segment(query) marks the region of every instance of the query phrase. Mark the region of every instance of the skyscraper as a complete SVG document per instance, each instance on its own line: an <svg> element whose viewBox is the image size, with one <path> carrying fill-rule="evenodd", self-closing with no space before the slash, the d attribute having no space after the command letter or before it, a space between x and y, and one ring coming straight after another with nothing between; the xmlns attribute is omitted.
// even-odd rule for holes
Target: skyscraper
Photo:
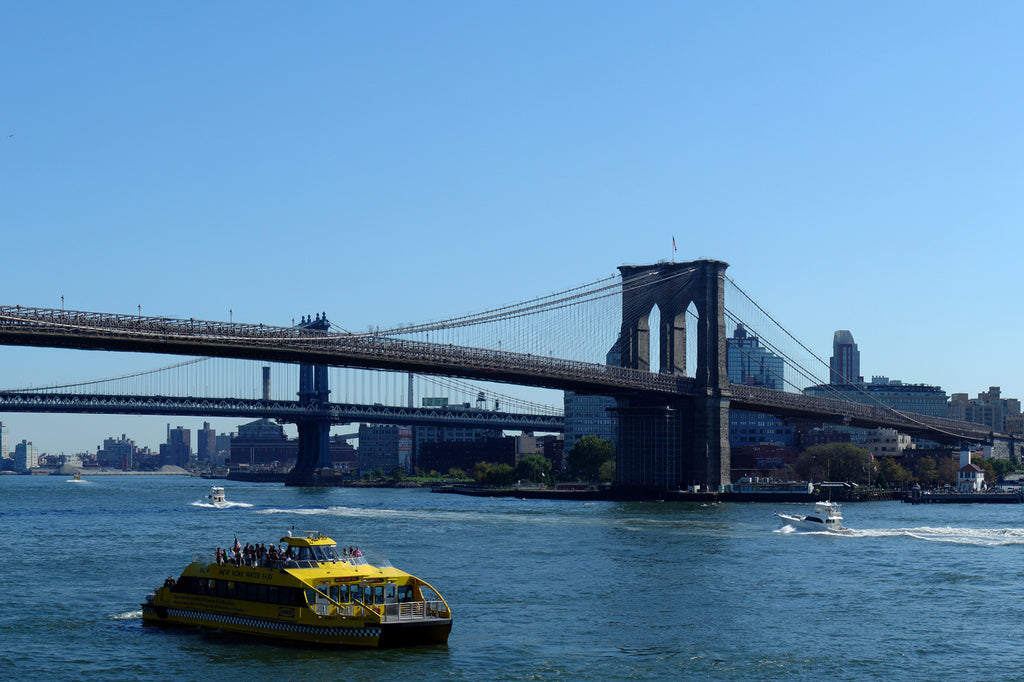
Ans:
<svg viewBox="0 0 1024 682"><path fill-rule="evenodd" d="M749 333L742 325L737 325L732 338L727 338L727 372L731 383L757 386L777 390L784 390L784 360L760 344L758 337ZM730 446L737 448L762 444L793 446L793 426L776 416L730 409L729 420Z"/></svg>
<svg viewBox="0 0 1024 682"><path fill-rule="evenodd" d="M216 431L210 427L209 422L204 422L202 429L198 430L197 437L197 459L200 461L208 461L217 453L216 444Z"/></svg>
<svg viewBox="0 0 1024 682"><path fill-rule="evenodd" d="M834 332L833 347L833 354L830 360L830 383L834 385L860 383L864 380L860 373L860 358L859 351L850 331L846 330L838 330Z"/></svg>
<svg viewBox="0 0 1024 682"><path fill-rule="evenodd" d="M733 337L726 340L727 350L727 370L730 383L758 386L778 390L785 390L784 379L784 360L762 346L757 336L750 335L742 325L737 325Z"/></svg>
<svg viewBox="0 0 1024 682"><path fill-rule="evenodd" d="M38 467L38 448L32 443L22 439L22 442L16 445L14 458L16 470L22 471Z"/></svg>

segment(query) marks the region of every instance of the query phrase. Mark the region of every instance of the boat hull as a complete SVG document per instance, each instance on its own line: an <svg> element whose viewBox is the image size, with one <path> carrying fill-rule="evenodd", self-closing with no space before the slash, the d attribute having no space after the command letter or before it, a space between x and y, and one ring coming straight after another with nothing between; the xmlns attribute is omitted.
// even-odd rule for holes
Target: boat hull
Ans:
<svg viewBox="0 0 1024 682"><path fill-rule="evenodd" d="M838 525L807 521L802 518L778 513L775 515L786 524L800 531L836 533L845 533L851 529Z"/></svg>
<svg viewBox="0 0 1024 682"><path fill-rule="evenodd" d="M157 606L149 603L142 605L143 625L207 629L276 640L296 644L336 647L383 648L446 644L452 625L451 619L418 620L409 622L357 623L310 625L292 620L264 618L246 615L193 609Z"/></svg>

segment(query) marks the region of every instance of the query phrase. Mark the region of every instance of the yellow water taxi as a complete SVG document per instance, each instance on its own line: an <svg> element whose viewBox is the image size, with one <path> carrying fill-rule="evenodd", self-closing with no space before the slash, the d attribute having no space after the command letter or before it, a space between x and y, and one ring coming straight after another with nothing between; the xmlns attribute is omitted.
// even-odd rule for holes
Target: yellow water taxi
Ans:
<svg viewBox="0 0 1024 682"><path fill-rule="evenodd" d="M169 578L142 603L143 624L204 628L306 644L352 647L395 647L446 643L452 626L451 610L442 595L429 584L384 562L378 566L370 565L359 551L338 550L336 542L316 531L282 537L281 553L275 547L265 552L239 551L230 558L219 550L211 560L193 560L177 579ZM236 539L235 549L242 550Z"/></svg>

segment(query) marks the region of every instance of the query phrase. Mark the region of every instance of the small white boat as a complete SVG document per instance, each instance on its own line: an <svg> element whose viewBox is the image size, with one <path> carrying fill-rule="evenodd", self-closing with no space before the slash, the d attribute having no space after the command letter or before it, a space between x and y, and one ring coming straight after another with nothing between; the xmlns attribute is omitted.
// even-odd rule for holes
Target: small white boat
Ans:
<svg viewBox="0 0 1024 682"><path fill-rule="evenodd" d="M813 510L806 515L802 516L783 514L776 511L775 515L794 528L803 531L832 532L845 532L851 530L843 526L840 505L830 501L819 501L814 504Z"/></svg>
<svg viewBox="0 0 1024 682"><path fill-rule="evenodd" d="M219 486L213 486L209 495L207 496L214 505L225 504L226 500L224 488Z"/></svg>

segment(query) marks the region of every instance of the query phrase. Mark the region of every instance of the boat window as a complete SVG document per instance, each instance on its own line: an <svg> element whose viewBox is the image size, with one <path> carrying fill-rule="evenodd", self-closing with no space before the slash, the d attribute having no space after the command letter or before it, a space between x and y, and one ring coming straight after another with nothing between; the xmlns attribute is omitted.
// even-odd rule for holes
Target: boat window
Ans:
<svg viewBox="0 0 1024 682"><path fill-rule="evenodd" d="M411 602L414 598L413 589L411 585L399 585L397 589L398 600L401 602Z"/></svg>
<svg viewBox="0 0 1024 682"><path fill-rule="evenodd" d="M280 594L281 598L280 604L298 606L302 606L302 596L301 591L297 588L283 587Z"/></svg>
<svg viewBox="0 0 1024 682"><path fill-rule="evenodd" d="M384 589L384 599L385 603L395 603L397 600L396 587L398 586L394 583L388 583Z"/></svg>
<svg viewBox="0 0 1024 682"><path fill-rule="evenodd" d="M331 545L329 546L324 546L319 548L323 553L326 558L323 560L328 561L340 561L341 559L338 553L336 545Z"/></svg>
<svg viewBox="0 0 1024 682"><path fill-rule="evenodd" d="M264 602L269 602L268 593L268 586L264 584L259 584L258 587L257 597L257 601Z"/></svg>
<svg viewBox="0 0 1024 682"><path fill-rule="evenodd" d="M279 588L272 585L268 587L267 603L278 603L279 597Z"/></svg>

